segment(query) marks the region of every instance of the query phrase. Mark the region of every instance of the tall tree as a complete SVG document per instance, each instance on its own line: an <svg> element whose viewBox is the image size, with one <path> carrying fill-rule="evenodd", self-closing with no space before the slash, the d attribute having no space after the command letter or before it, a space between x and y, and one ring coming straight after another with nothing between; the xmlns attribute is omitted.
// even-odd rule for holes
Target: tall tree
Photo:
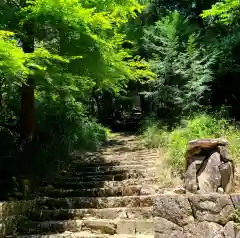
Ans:
<svg viewBox="0 0 240 238"><path fill-rule="evenodd" d="M42 0L30 1L8 0L0 7L3 13L9 12L8 18L4 13L0 18L1 28L10 30L14 32L16 37L21 39L23 49L30 63L26 61L31 70L26 83L22 89L22 138L27 140L33 136L34 132L34 85L37 89L54 91L61 100L77 99L86 102L93 95L89 92L94 89L97 93L107 91L113 94L119 93L126 85L129 80L138 80L151 75L150 71L146 70L148 66L142 59L132 57L131 50L122 47L126 37L123 26L127 23L129 19L134 18L143 8L136 0L130 0L122 2L117 0L103 1L94 0L83 2L76 0L56 1L58 0ZM61 68L55 63L61 61Z"/></svg>
<svg viewBox="0 0 240 238"><path fill-rule="evenodd" d="M23 83L21 91L21 113L20 117L21 125L21 142L29 142L33 139L35 130L36 123L35 118L35 108L34 83L34 79L33 75L30 70L30 73L26 82L27 83ZM34 23L30 20L23 22L23 31L21 35L22 46L24 53L29 54L35 53L34 52L34 34L35 36ZM21 0L20 3L20 7L23 8L27 8L30 6L27 2L27 0Z"/></svg>
<svg viewBox="0 0 240 238"><path fill-rule="evenodd" d="M187 19L181 16L179 12L173 12L161 20L156 22L154 26L146 28L144 38L146 50L151 61L152 69L157 74L157 80L153 81L152 87L150 92L146 93L146 96L151 97L155 111L161 112L159 115L164 117L168 114L168 117L188 115L193 112L201 108L202 102L208 90L208 83L213 80L213 73L211 67L215 63L217 52L207 52L203 46L197 42L197 38Z"/></svg>

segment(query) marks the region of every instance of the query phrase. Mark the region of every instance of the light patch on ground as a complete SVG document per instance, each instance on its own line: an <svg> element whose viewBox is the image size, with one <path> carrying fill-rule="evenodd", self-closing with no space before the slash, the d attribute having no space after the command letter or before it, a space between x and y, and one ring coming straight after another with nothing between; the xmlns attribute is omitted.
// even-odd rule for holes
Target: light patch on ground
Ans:
<svg viewBox="0 0 240 238"><path fill-rule="evenodd" d="M174 174L173 170L172 169L167 163L167 159L165 151L162 149L158 149L158 158L156 161L156 174L157 180L159 185L165 188L174 188L183 184L183 182L178 174Z"/></svg>

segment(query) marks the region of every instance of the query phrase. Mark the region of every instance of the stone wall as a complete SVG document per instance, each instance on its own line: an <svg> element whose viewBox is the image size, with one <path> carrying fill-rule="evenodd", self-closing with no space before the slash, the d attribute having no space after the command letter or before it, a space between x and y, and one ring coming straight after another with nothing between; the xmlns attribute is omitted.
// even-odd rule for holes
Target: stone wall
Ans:
<svg viewBox="0 0 240 238"><path fill-rule="evenodd" d="M155 238L221 238L240 238L240 225L235 217L236 209L240 204L240 195L234 194L230 195L226 194L211 193L213 194L186 194L182 195L176 194L166 194L158 195L154 202Z"/></svg>

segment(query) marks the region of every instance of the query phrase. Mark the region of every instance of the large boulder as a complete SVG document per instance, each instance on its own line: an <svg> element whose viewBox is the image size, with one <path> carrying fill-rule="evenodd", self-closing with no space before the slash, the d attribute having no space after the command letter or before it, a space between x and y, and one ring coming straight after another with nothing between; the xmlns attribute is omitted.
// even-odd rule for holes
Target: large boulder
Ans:
<svg viewBox="0 0 240 238"><path fill-rule="evenodd" d="M239 197L235 195L212 193L210 194L193 194L191 193L186 195L168 194L156 195L153 210L154 220L155 238L228 238L240 238L239 225L234 222L234 218L235 208L233 204L233 201L239 202Z"/></svg>
<svg viewBox="0 0 240 238"><path fill-rule="evenodd" d="M222 229L221 232L224 236L224 238L231 238L236 237L237 230L236 229L236 223L235 225L233 221L229 221Z"/></svg>
<svg viewBox="0 0 240 238"><path fill-rule="evenodd" d="M202 165L197 173L197 177L199 188L200 191L206 193L213 192L217 192L218 187L222 186L221 185L221 174L219 170L219 166L221 165L221 161L220 154L217 152L215 152L206 160L202 163Z"/></svg>
<svg viewBox="0 0 240 238"><path fill-rule="evenodd" d="M240 207L240 194L231 194L230 196L234 206L236 208Z"/></svg>
<svg viewBox="0 0 240 238"><path fill-rule="evenodd" d="M185 183L185 187L186 191L193 193L201 193L222 192L229 193L233 190L234 184L234 166L232 161L228 158L226 145L228 145L227 140L223 139L200 139L189 142L186 154L186 164Z"/></svg>
<svg viewBox="0 0 240 238"><path fill-rule="evenodd" d="M232 192L234 185L234 171L233 164L230 162L226 162L228 163L222 163L219 168L219 169L221 176L221 185L223 189L226 193L228 193Z"/></svg>
<svg viewBox="0 0 240 238"><path fill-rule="evenodd" d="M164 194L157 196L154 202L154 216L163 218L179 226L183 226L188 224L194 221L194 219L192 215L192 210L189 202L187 197L185 195L167 194Z"/></svg>
<svg viewBox="0 0 240 238"><path fill-rule="evenodd" d="M221 233L222 226L216 223L203 221L203 222L196 223L192 223L184 227L184 234L186 238L224 238L226 237L222 234Z"/></svg>
<svg viewBox="0 0 240 238"><path fill-rule="evenodd" d="M198 186L197 173L201 165L205 158L204 156L194 156L191 158L191 162L188 164L190 164L185 174L185 188L187 191L195 193L198 189Z"/></svg>
<svg viewBox="0 0 240 238"><path fill-rule="evenodd" d="M233 211L234 213L234 208L230 195L225 194L223 195L217 194L219 193L213 193L215 194L189 195L188 199L189 199L193 212L195 215L195 219L200 222L205 221L218 223L222 225L226 225L228 221L232 220Z"/></svg>
<svg viewBox="0 0 240 238"><path fill-rule="evenodd" d="M154 229L155 234L154 237L157 238L185 238L183 231L183 228L170 221L169 221L166 219L160 217L154 220L155 224L155 231Z"/></svg>

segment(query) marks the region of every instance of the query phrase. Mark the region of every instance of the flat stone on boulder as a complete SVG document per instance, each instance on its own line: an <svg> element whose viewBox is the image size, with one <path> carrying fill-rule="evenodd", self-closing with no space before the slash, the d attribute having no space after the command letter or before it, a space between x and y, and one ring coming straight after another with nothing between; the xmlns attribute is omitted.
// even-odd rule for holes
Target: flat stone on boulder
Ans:
<svg viewBox="0 0 240 238"><path fill-rule="evenodd" d="M226 139L218 138L214 139L210 139L206 138L208 139L201 139L193 140L188 143L188 150L191 150L197 147L198 148L214 148L218 146L224 146L228 145L228 141Z"/></svg>

